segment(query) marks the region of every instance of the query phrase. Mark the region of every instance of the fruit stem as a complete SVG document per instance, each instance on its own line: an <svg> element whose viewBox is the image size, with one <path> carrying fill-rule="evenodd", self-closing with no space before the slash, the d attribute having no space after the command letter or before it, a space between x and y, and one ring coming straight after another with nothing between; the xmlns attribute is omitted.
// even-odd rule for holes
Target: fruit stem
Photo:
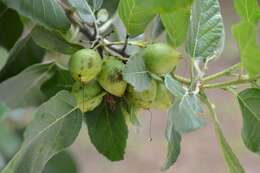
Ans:
<svg viewBox="0 0 260 173"><path fill-rule="evenodd" d="M256 81L259 79L260 79L260 75L258 75L254 77L239 77L239 79L232 80L224 82L216 83L212 84L208 84L201 86L205 89L223 88L224 88L234 85L244 84Z"/></svg>
<svg viewBox="0 0 260 173"><path fill-rule="evenodd" d="M128 44L129 45L136 46L141 48L145 48L148 43L147 42L139 41L128 41L127 45ZM107 45L123 45L126 43L124 42L109 42L111 43L107 43Z"/></svg>
<svg viewBox="0 0 260 173"><path fill-rule="evenodd" d="M191 80L188 79L181 76L180 76L173 74L173 78L182 83L186 85L190 85L191 84Z"/></svg>
<svg viewBox="0 0 260 173"><path fill-rule="evenodd" d="M209 76L204 78L203 81L204 82L206 82L217 79L224 76L228 75L233 71L239 68L241 65L242 64L238 63L224 70Z"/></svg>

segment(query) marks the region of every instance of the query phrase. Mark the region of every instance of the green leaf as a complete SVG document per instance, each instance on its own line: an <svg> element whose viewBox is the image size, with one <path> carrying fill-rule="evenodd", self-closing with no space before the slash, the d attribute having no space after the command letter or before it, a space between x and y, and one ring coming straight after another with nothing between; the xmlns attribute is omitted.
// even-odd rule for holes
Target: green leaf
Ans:
<svg viewBox="0 0 260 173"><path fill-rule="evenodd" d="M156 11L160 13L161 14L166 13L170 13L182 8L182 9L187 8L189 9L191 4L192 4L193 0L163 0L157 1L159 0L150 0L150 4L152 4L152 5Z"/></svg>
<svg viewBox="0 0 260 173"><path fill-rule="evenodd" d="M257 0L234 0L235 8L237 12L241 18L241 20L248 21L246 22L256 23L260 16L260 9Z"/></svg>
<svg viewBox="0 0 260 173"><path fill-rule="evenodd" d="M119 4L118 11L120 17L123 22L124 23L128 33L131 35L138 35L143 33L149 23L156 15L156 13L154 11L153 6L151 6L149 2L145 1L137 0L121 0Z"/></svg>
<svg viewBox="0 0 260 173"><path fill-rule="evenodd" d="M166 137L168 144L168 151L166 160L162 168L160 169L163 171L165 171L171 167L177 160L180 153L181 147L181 136L174 128L172 121L172 120L169 116L168 123L166 130Z"/></svg>
<svg viewBox="0 0 260 173"><path fill-rule="evenodd" d="M35 27L32 32L32 37L35 42L36 43L41 47L50 51L61 52L59 53L68 54L72 54L79 50L83 48L84 47L71 43L69 43L60 33L53 31L48 30L42 27L38 27Z"/></svg>
<svg viewBox="0 0 260 173"><path fill-rule="evenodd" d="M243 117L243 122L242 137L245 144L251 151L256 153L260 155L260 104L260 89L255 88L251 88L245 90L238 94L238 98Z"/></svg>
<svg viewBox="0 0 260 173"><path fill-rule="evenodd" d="M228 143L227 142L225 138L218 122L215 118L214 121L214 123L216 135L217 135L218 141L221 147L224 157L225 160L229 169L229 172L232 173L245 173L245 172L238 159L232 150L232 149Z"/></svg>
<svg viewBox="0 0 260 173"><path fill-rule="evenodd" d="M150 25L149 29L150 30L146 31L146 36L148 40L152 42L156 41L157 38L162 34L164 30L164 26L163 25L160 17L158 15L152 22Z"/></svg>
<svg viewBox="0 0 260 173"><path fill-rule="evenodd" d="M56 67L54 74L55 73L52 77L41 86L41 90L48 98L53 96L60 91L63 90L71 91L74 81L72 77L70 72L66 69L63 67L57 65L57 69Z"/></svg>
<svg viewBox="0 0 260 173"><path fill-rule="evenodd" d="M31 37L31 34L29 30L28 33L20 38L9 52L8 60L3 68L0 72L0 82L19 73L26 68L31 65L41 62L43 58L44 54L44 50L35 44Z"/></svg>
<svg viewBox="0 0 260 173"><path fill-rule="evenodd" d="M54 71L56 67L55 63L51 62L52 63L38 64L37 64L27 68L18 75L11 78L5 81L0 84L0 100L6 104L6 105L12 109L30 106L37 106L43 102L46 98L40 89L41 85L46 81L50 79L54 74Z"/></svg>
<svg viewBox="0 0 260 173"><path fill-rule="evenodd" d="M123 160L125 151L128 134L127 126L122 112L120 106L112 106L105 102L103 102L100 106L93 111L86 114L85 118L87 125L89 134L91 141L99 152L112 161L116 161Z"/></svg>
<svg viewBox="0 0 260 173"><path fill-rule="evenodd" d="M78 170L77 165L71 153L67 151L64 151L59 153L49 160L43 172L44 173L78 173Z"/></svg>
<svg viewBox="0 0 260 173"><path fill-rule="evenodd" d="M2 2L0 2L0 41L0 45L4 47L9 50L10 49L12 48L15 43L22 33L23 29L23 26L20 20L19 15L13 10L7 8L9 7L4 6Z"/></svg>
<svg viewBox="0 0 260 173"><path fill-rule="evenodd" d="M6 113L10 110L9 109L4 103L3 104L1 100L0 103L0 123Z"/></svg>
<svg viewBox="0 0 260 173"><path fill-rule="evenodd" d="M127 101L129 100L125 100L125 102L121 105L122 109L122 111L125 116L126 121L128 121L133 125L137 127L140 127L141 125L140 120L139 122L138 116L137 114L138 110L133 103L129 102Z"/></svg>
<svg viewBox="0 0 260 173"><path fill-rule="evenodd" d="M171 120L176 131L180 133L181 134L188 133L198 129L204 126L205 123L203 118L198 115L202 112L202 109L201 104L197 96L193 94L186 94L180 99L176 99L173 105L169 111L169 117Z"/></svg>
<svg viewBox="0 0 260 173"><path fill-rule="evenodd" d="M98 10L102 7L104 0L87 0L88 4L92 7L93 11L97 11Z"/></svg>
<svg viewBox="0 0 260 173"><path fill-rule="evenodd" d="M165 85L166 87L172 94L174 96L178 99L180 99L184 96L187 91L187 89L182 86L182 84L177 81L178 80L173 79L171 75L170 74L166 74L165 79Z"/></svg>
<svg viewBox="0 0 260 173"><path fill-rule="evenodd" d="M4 67L8 59L9 54L7 50L5 48L1 47L0 48L0 70Z"/></svg>
<svg viewBox="0 0 260 173"><path fill-rule="evenodd" d="M222 53L224 46L224 38L225 36L224 31L224 27L219 4L218 0L195 0L193 4L192 9L188 38L186 45L186 50L191 58L206 61L210 60L217 57Z"/></svg>
<svg viewBox="0 0 260 173"><path fill-rule="evenodd" d="M135 89L137 91L143 91L149 88L151 77L150 79L149 73L146 69L144 60L143 60L141 52L136 54L130 57L129 61L128 61L124 70L123 71L123 76L124 80L131 84Z"/></svg>
<svg viewBox="0 0 260 173"><path fill-rule="evenodd" d="M13 131L9 128L8 129L7 125L2 122L0 122L0 155L4 156L6 158L11 158L19 148L19 146L21 142L19 136Z"/></svg>
<svg viewBox="0 0 260 173"><path fill-rule="evenodd" d="M77 136L81 128L82 120L81 112L79 110L73 97L66 91L62 91L41 106L39 108L35 114L35 118L27 128L24 134L24 141L20 149L13 158L3 170L1 173L41 173L48 160L52 158L56 154L62 150L66 148L72 144Z"/></svg>
<svg viewBox="0 0 260 173"><path fill-rule="evenodd" d="M114 15L118 7L118 5L120 1L121 0L111 0L107 1L109 0L104 0L103 4L101 8L106 9L110 15L110 16Z"/></svg>
<svg viewBox="0 0 260 173"><path fill-rule="evenodd" d="M87 23L90 23L94 22L95 18L95 16L90 6L86 0L67 0L70 5L74 8L75 8L80 17L83 21Z"/></svg>
<svg viewBox="0 0 260 173"><path fill-rule="evenodd" d="M255 24L244 21L243 21L238 24L234 26L233 25L232 31L235 38L238 44L240 50L241 62L248 72L250 76L254 76L260 73L260 65L259 67L260 61L260 57L259 59L260 53L260 49L257 44L256 37L257 39L257 27Z"/></svg>
<svg viewBox="0 0 260 173"><path fill-rule="evenodd" d="M188 8L184 8L182 9L178 9L171 13L166 13L161 15L161 18L166 31L169 37L171 42L170 42L172 46L177 47L181 45L186 39L187 34L189 25L190 15L190 9Z"/></svg>
<svg viewBox="0 0 260 173"><path fill-rule="evenodd" d="M59 5L57 0L39 0L35 1L27 0L18 0L20 1L14 0L0 0L7 6L10 8L14 9L19 13L22 15L27 17L47 27L59 30L65 30L69 29L70 25L65 13L60 5Z"/></svg>
<svg viewBox="0 0 260 173"><path fill-rule="evenodd" d="M168 121L171 121L173 125L175 130L181 134L190 132L195 130L204 126L204 119L198 115L202 113L203 111L201 103L199 98L196 94L192 93L189 93L188 89L183 87L180 83L172 78L170 74L165 75L165 85L167 89L171 92L174 97L175 95L175 100L171 108L168 113L169 119Z"/></svg>

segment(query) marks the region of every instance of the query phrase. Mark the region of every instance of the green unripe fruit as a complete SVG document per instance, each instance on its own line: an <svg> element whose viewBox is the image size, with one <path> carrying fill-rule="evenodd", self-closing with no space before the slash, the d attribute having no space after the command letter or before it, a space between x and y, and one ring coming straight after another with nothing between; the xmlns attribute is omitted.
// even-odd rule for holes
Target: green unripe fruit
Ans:
<svg viewBox="0 0 260 173"><path fill-rule="evenodd" d="M98 83L99 82L93 81L85 85L79 82L77 82L73 85L72 92L72 93L76 99L78 105L82 112L86 112L91 111L97 107L102 101L105 94L102 90L102 89Z"/></svg>
<svg viewBox="0 0 260 173"><path fill-rule="evenodd" d="M124 68L125 65L119 60L114 57L109 57L104 59L102 68L101 72L98 77L98 81L103 88L108 92L113 95L120 97L123 95L127 87L127 84L124 80L123 82L122 72Z"/></svg>
<svg viewBox="0 0 260 173"><path fill-rule="evenodd" d="M155 81L153 80L152 80L148 89L142 92L135 91L133 87L131 86L128 87L128 97L131 102L138 107L146 109L149 109L151 106L156 97L157 85Z"/></svg>
<svg viewBox="0 0 260 173"><path fill-rule="evenodd" d="M172 94L170 93L163 83L159 82L157 84L157 90L156 97L152 104L152 108L164 110L169 108L172 104L173 98Z"/></svg>
<svg viewBox="0 0 260 173"><path fill-rule="evenodd" d="M150 71L161 76L172 71L176 66L181 56L181 54L174 49L168 45L163 43L157 43L150 45L144 50L144 54L143 55L146 66L148 69Z"/></svg>
<svg viewBox="0 0 260 173"><path fill-rule="evenodd" d="M86 83L94 79L98 75L101 70L102 66L102 62L101 58L97 52L91 49L84 49L80 50L71 56L69 64L70 71L72 75L72 76L76 81L80 81Z"/></svg>

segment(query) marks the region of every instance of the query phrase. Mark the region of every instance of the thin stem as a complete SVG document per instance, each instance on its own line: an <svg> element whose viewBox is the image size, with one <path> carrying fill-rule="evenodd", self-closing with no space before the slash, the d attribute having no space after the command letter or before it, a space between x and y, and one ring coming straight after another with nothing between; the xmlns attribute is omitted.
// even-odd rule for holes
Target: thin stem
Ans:
<svg viewBox="0 0 260 173"><path fill-rule="evenodd" d="M184 84L189 85L191 84L191 80L188 79L181 76L180 76L173 74L173 78L180 82Z"/></svg>
<svg viewBox="0 0 260 173"><path fill-rule="evenodd" d="M192 83L194 79L194 59L190 59L189 67L190 79Z"/></svg>
<svg viewBox="0 0 260 173"><path fill-rule="evenodd" d="M146 42L136 41L128 41L127 45L128 43L128 45L137 46L143 48L145 48L147 44ZM107 45L123 45L126 43L124 42L111 42L107 43Z"/></svg>
<svg viewBox="0 0 260 173"><path fill-rule="evenodd" d="M211 117L214 122L215 127L216 125L219 126L219 122L215 109L215 105L210 102L207 97L205 93L202 93L203 102L205 103L209 111Z"/></svg>
<svg viewBox="0 0 260 173"><path fill-rule="evenodd" d="M217 79L224 76L228 75L233 71L239 68L240 67L240 63L238 63L222 71L209 76L203 79L203 82L206 82Z"/></svg>
<svg viewBox="0 0 260 173"><path fill-rule="evenodd" d="M212 84L208 84L201 86L205 89L221 88L225 88L230 86L235 85L243 84L253 82L259 79L260 79L260 75L257 75L257 76L250 78L251 77L246 77L238 79L225 82L216 83Z"/></svg>

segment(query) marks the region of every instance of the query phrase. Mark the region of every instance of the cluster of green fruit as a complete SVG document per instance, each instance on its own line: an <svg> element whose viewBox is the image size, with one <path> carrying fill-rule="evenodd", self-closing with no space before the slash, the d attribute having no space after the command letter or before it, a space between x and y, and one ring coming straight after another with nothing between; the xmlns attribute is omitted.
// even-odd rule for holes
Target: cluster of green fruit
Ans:
<svg viewBox="0 0 260 173"><path fill-rule="evenodd" d="M91 49L82 49L74 54L71 58L69 64L71 74L76 81L73 86L72 91L82 112L92 111L94 109L102 102L104 95L109 94L118 97L126 97L129 102L137 108L150 109L148 108L167 109L172 104L172 96L161 81L153 79L151 80L149 88L142 92L136 91L133 86L124 81L122 73L126 65L122 61L115 57L109 56L102 59L96 51ZM150 72L162 77L167 73L171 72L175 67L180 57L179 53L168 45L160 43L156 43L148 46L144 50L142 59L143 58L147 68Z"/></svg>

